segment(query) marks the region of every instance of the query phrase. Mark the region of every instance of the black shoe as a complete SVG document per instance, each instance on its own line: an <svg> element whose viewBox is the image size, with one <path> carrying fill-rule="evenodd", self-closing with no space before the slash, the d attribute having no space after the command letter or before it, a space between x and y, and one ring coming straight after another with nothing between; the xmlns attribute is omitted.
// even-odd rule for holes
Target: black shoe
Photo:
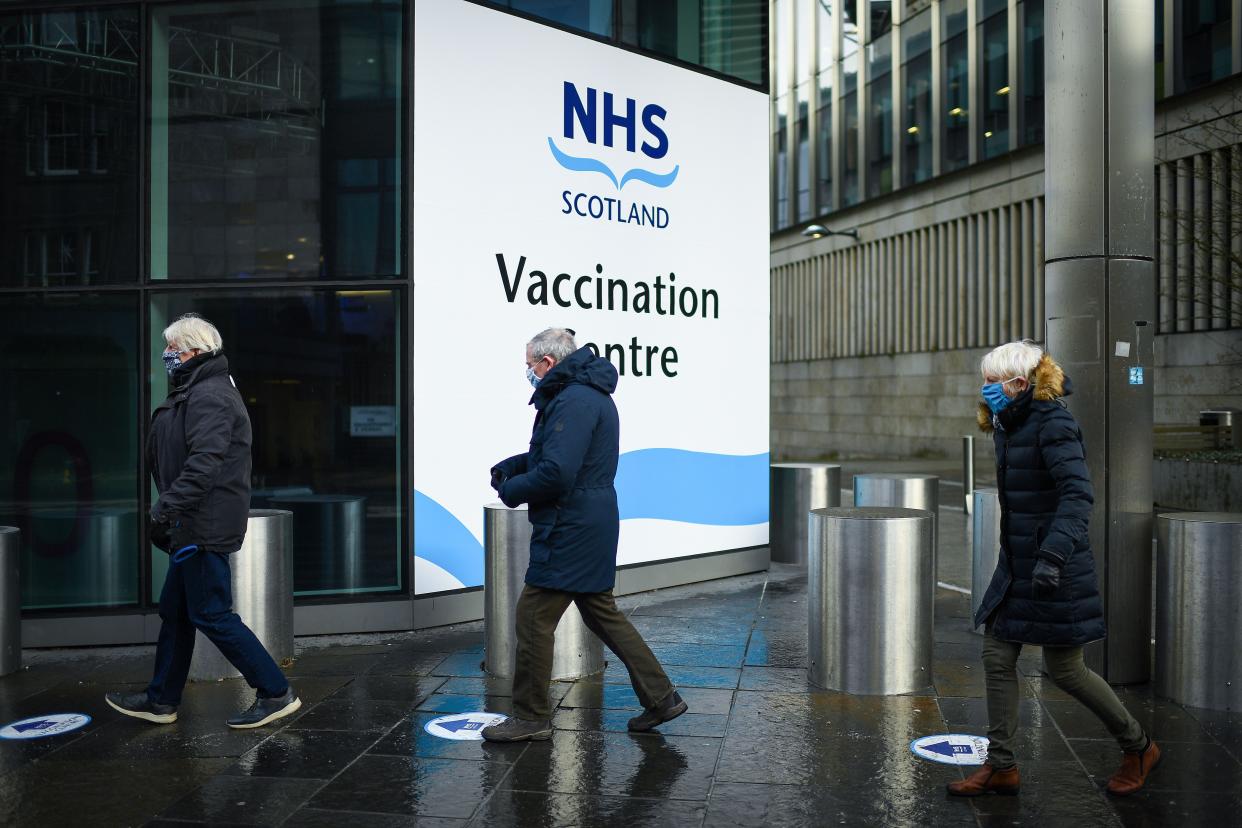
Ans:
<svg viewBox="0 0 1242 828"><path fill-rule="evenodd" d="M510 717L501 722L484 728L481 732L484 739L491 742L544 741L551 739L552 729L550 720L526 720Z"/></svg>
<svg viewBox="0 0 1242 828"><path fill-rule="evenodd" d="M269 698L256 697L255 701L249 709L227 720L226 724L231 728L238 729L258 728L294 713L301 707L301 702L290 687L282 696Z"/></svg>
<svg viewBox="0 0 1242 828"><path fill-rule="evenodd" d="M675 690L667 697L655 706L646 710L641 714L629 720L628 729L633 732L644 732L649 731L661 724L672 720L686 712L689 707Z"/></svg>
<svg viewBox="0 0 1242 828"><path fill-rule="evenodd" d="M177 720L177 707L170 705L157 704L151 701L146 692L126 695L119 693L106 693L105 698L106 703L112 708L125 715L146 720L158 724L171 724Z"/></svg>

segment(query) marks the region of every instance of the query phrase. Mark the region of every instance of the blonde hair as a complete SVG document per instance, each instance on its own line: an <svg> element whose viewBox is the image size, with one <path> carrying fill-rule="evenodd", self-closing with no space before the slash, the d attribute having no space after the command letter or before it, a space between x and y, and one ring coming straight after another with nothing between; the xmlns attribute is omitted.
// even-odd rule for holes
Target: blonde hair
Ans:
<svg viewBox="0 0 1242 828"><path fill-rule="evenodd" d="M196 314L186 313L163 330L163 337L168 345L177 344L183 350L196 350L214 354L220 352L223 346L222 338L217 328L208 321Z"/></svg>
<svg viewBox="0 0 1242 828"><path fill-rule="evenodd" d="M980 364L981 375L986 379L990 375L1006 380L1019 377L1031 380L1044 352L1040 347L1030 340L1023 340L1007 343L997 347L983 357Z"/></svg>

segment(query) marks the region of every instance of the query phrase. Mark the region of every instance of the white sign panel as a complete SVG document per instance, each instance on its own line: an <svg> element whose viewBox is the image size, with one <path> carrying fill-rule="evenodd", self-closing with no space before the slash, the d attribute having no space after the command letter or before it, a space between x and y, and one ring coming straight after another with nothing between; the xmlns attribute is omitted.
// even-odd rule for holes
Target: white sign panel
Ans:
<svg viewBox="0 0 1242 828"><path fill-rule="evenodd" d="M919 738L911 743L912 752L921 758L945 764L960 765L982 765L986 760L989 741L986 737L963 734L941 734Z"/></svg>
<svg viewBox="0 0 1242 828"><path fill-rule="evenodd" d="M621 518L620 565L766 544L768 540L768 98L762 93L474 4L455 0L420 0L415 5L414 268L415 587L421 593L480 585L483 578L482 505L494 499L487 472L496 461L527 449L533 416L523 346L538 330L563 325L618 368L621 454L616 484Z"/></svg>
<svg viewBox="0 0 1242 828"><path fill-rule="evenodd" d="M423 729L429 734L443 739L467 741L483 741L482 729L506 721L506 715L482 712L470 712L441 716L427 722Z"/></svg>
<svg viewBox="0 0 1242 828"><path fill-rule="evenodd" d="M392 437L396 436L397 419L395 406L350 406L350 433L352 437Z"/></svg>

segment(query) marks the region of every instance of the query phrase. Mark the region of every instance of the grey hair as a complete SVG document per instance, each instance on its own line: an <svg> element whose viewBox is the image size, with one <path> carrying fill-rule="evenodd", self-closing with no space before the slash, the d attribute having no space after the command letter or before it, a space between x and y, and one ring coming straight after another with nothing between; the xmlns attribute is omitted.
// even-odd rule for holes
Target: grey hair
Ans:
<svg viewBox="0 0 1242 828"><path fill-rule="evenodd" d="M532 360L538 360L550 355L558 363L562 361L577 350L573 331L565 328L549 328L540 332L527 343Z"/></svg>
<svg viewBox="0 0 1242 828"><path fill-rule="evenodd" d="M166 343L179 345L183 350L197 350L213 354L221 352L223 345L222 338L217 328L205 319L195 313L186 313L164 329L163 334Z"/></svg>
<svg viewBox="0 0 1242 828"><path fill-rule="evenodd" d="M985 379L990 374L1005 379L1020 378L1033 379L1033 374L1043 355L1042 349L1030 340L1023 340L1004 344L992 350L982 358L980 366L981 373Z"/></svg>

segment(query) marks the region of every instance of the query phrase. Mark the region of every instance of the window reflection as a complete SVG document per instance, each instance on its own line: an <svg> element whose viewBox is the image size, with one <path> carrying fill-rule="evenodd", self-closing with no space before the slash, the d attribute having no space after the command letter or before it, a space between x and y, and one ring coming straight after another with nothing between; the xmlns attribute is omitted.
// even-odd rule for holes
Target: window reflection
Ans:
<svg viewBox="0 0 1242 828"><path fill-rule="evenodd" d="M388 290L245 291L179 292L154 296L151 309L152 352L164 345L159 334L166 322L190 310L202 314L220 328L232 375L246 404L253 426L252 508L284 508L294 513L294 585L298 596L395 591L403 589L403 516L406 511L401 478L402 424L400 390L400 293ZM161 364L154 364L150 378L153 405L167 394L167 381Z"/></svg>
<svg viewBox="0 0 1242 828"><path fill-rule="evenodd" d="M402 4L397 0L361 4L338 0L283 0L270 3L197 4L155 8L152 14L151 187L151 270L155 279L354 278L400 274L400 128Z"/></svg>
<svg viewBox="0 0 1242 828"><path fill-rule="evenodd" d="M0 303L0 388L7 389L0 400L0 523L21 529L20 576L24 609L122 606L137 603L139 526L138 483L138 302L135 294L58 294L7 296Z"/></svg>
<svg viewBox="0 0 1242 828"><path fill-rule="evenodd" d="M904 36L904 58L902 84L904 95L903 121L901 127L903 150L903 186L928 180L932 173L931 16L930 11L924 11L904 23L901 28Z"/></svg>
<svg viewBox="0 0 1242 828"><path fill-rule="evenodd" d="M789 98L787 94L775 98L776 122L772 139L775 150L775 184L774 188L776 206L775 215L777 229L788 227L791 223L789 197L788 118Z"/></svg>
<svg viewBox="0 0 1242 828"><path fill-rule="evenodd" d="M137 11L125 7L102 11L69 11L0 15L0 193L0 285L35 287L86 285L131 282L137 280L138 108L141 35Z"/></svg>
<svg viewBox="0 0 1242 828"><path fill-rule="evenodd" d="M860 198L859 183L859 159L858 66L860 55L859 33L854 4L842 5L842 76L843 82L841 106L842 146L840 154L842 171L841 186L842 206L857 204Z"/></svg>
<svg viewBox="0 0 1242 828"><path fill-rule="evenodd" d="M1175 11L1180 18L1181 32L1177 86L1178 93L1195 89L1230 75L1232 66L1231 37L1232 10L1230 0L1176 0Z"/></svg>
<svg viewBox="0 0 1242 828"><path fill-rule="evenodd" d="M940 5L942 46L941 50L942 80L942 171L949 172L963 168L969 161L969 122L970 114L968 68L969 67L966 0L943 0Z"/></svg>
<svg viewBox="0 0 1242 828"><path fill-rule="evenodd" d="M1022 103L1020 114L1022 121L1022 141L1025 145L1041 143L1044 139L1044 0L1024 0L1020 5L1022 25L1022 77L1021 81Z"/></svg>
<svg viewBox="0 0 1242 828"><path fill-rule="evenodd" d="M811 188L810 159L811 143L809 113L811 84L800 84L796 91L798 109L796 127L797 167L796 173L797 179L798 219L807 219L811 214Z"/></svg>
<svg viewBox="0 0 1242 828"><path fill-rule="evenodd" d="M981 116L979 120L979 154L982 159L995 157L1009 151L1009 102L1011 90L1008 69L1008 19L1006 3L1002 0L983 0L980 15L988 15L979 26L980 76L979 92Z"/></svg>
<svg viewBox="0 0 1242 828"><path fill-rule="evenodd" d="M887 32L867 46L869 73L867 87L867 108L868 114L867 133L867 195L872 197L892 191L893 117L892 74L892 34Z"/></svg>

